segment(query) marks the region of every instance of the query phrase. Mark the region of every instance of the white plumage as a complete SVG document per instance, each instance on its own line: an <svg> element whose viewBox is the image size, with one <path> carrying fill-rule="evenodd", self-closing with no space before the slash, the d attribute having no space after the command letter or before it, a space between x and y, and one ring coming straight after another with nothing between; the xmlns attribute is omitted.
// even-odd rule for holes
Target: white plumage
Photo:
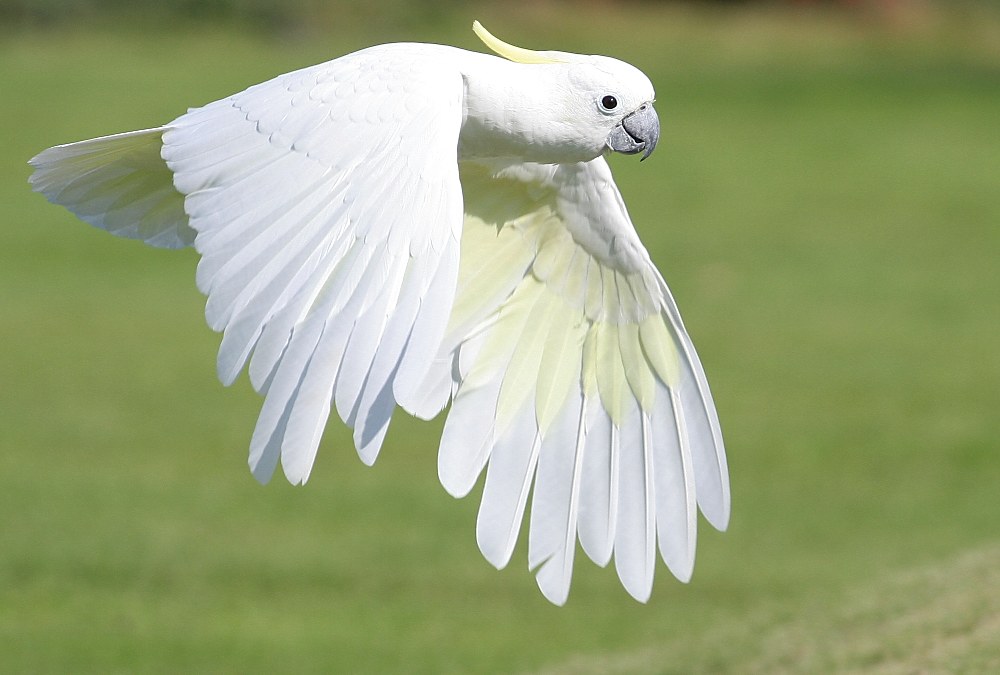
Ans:
<svg viewBox="0 0 1000 675"><path fill-rule="evenodd" d="M528 558L544 596L560 605L567 599L577 538L589 558L604 566L612 559L627 592L644 602L651 593L657 550L675 576L687 582L694 566L696 505L716 528L726 528L730 505L728 474L718 421L703 370L668 290L638 238L602 154L611 151L650 154L658 136L651 83L638 70L613 58L522 50L495 39L477 24L476 31L502 58L436 45L384 44L284 75L188 113L162 127L56 146L33 158L32 187L97 227L165 249L193 245L200 254L197 285L207 295L206 320L223 335L217 363L219 378L229 385L244 368L265 401L250 443L250 466L257 479L267 482L279 462L292 484L307 481L331 409L353 429L357 451L365 463L374 463L395 407L428 419L450 405L438 456L443 487L458 498L467 494L486 470L476 536L484 556L498 568L509 562L526 510L529 518Z"/></svg>

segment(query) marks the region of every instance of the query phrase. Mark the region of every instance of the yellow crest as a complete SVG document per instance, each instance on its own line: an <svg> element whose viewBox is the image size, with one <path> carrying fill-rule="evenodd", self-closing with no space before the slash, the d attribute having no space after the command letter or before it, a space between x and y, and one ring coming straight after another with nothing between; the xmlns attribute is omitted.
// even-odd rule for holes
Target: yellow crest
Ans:
<svg viewBox="0 0 1000 675"><path fill-rule="evenodd" d="M514 46L501 40L490 33L477 19L473 24L473 30L488 48L504 58L514 62L526 64L541 64L564 63L567 59L559 57L556 52L543 52L530 50Z"/></svg>

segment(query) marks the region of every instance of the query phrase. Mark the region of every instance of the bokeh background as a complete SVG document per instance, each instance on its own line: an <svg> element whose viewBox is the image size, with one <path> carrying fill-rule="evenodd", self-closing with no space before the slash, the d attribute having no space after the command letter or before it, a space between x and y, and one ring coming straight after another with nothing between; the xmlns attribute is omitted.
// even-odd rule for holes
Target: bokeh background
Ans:
<svg viewBox="0 0 1000 675"><path fill-rule="evenodd" d="M633 2L545 0L529 2L270 0L0 0L0 593L0 672L544 672L998 672L1000 666L1000 2ZM213 365L218 339L202 322L203 299L194 287L195 253L158 251L93 230L29 190L27 159L48 145L164 123L186 110L281 73L379 42L420 40L482 49L469 28L475 17L503 38L525 46L614 55L637 64L655 81L664 132L657 154L644 164L619 156L612 164L641 235L672 288L705 363L727 439L734 494L731 530L720 535L702 521L695 577L683 586L661 565L649 605L631 601L613 574L579 557L568 606L552 608L535 588L522 544L509 567L498 573L480 556L473 536L478 494L455 501L437 483L435 456L440 425L397 416L377 465L367 469L356 458L347 432L331 421L309 485L293 489L280 478L261 488L246 470L246 448L261 403L244 379L228 390L217 383Z"/></svg>

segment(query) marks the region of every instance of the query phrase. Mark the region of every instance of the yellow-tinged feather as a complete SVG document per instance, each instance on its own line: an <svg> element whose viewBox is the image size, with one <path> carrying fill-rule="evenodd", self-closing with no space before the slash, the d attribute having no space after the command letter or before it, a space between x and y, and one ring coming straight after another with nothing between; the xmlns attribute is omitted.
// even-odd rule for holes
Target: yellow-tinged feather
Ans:
<svg viewBox="0 0 1000 675"><path fill-rule="evenodd" d="M477 218L469 216L465 218L461 247L461 261L457 294L449 322L449 332L461 326L486 308L485 304L495 305L500 299L493 297L498 287L502 287L510 275L526 269L531 262L532 250L525 243L521 234L513 228L505 227L498 232L496 227Z"/></svg>
<svg viewBox="0 0 1000 675"><path fill-rule="evenodd" d="M556 300L551 293L545 292L545 287L530 276L526 276L518 290L524 289L524 294L531 298L532 307L505 373L498 400L495 426L498 435L502 435L521 407L526 398L534 392L541 364L542 354L551 325L547 318L551 316L553 304Z"/></svg>
<svg viewBox="0 0 1000 675"><path fill-rule="evenodd" d="M583 345L586 334L586 328L579 313L574 311L561 302L551 304L552 310L547 318L551 326L544 348L536 386L536 417L539 428L543 436L563 406L574 382L579 382L581 371L580 351Z"/></svg>
<svg viewBox="0 0 1000 675"><path fill-rule="evenodd" d="M604 316L604 275L606 271L595 259L591 258L588 271L585 307L585 312L588 318L595 321L602 319ZM607 271L609 277L611 272Z"/></svg>
<svg viewBox="0 0 1000 675"><path fill-rule="evenodd" d="M466 215L464 219L461 246L461 261L459 273L459 287L464 289L467 284L473 283L481 268L482 261L489 261L497 252L499 235L501 231L495 226L485 222L480 217ZM475 264L470 263L474 260Z"/></svg>
<svg viewBox="0 0 1000 675"><path fill-rule="evenodd" d="M625 413L628 408L626 397L631 395L625 375L619 346L618 327L613 324L601 322L597 324L596 349L596 368L599 394L603 405L615 425L620 427L625 420Z"/></svg>
<svg viewBox="0 0 1000 675"><path fill-rule="evenodd" d="M592 398L597 392L598 386L596 369L598 357L597 348L597 337L598 329L596 324L592 324L587 332L583 346L583 354L581 380L585 397Z"/></svg>
<svg viewBox="0 0 1000 675"><path fill-rule="evenodd" d="M618 277L621 276L616 270L603 269L602 298L602 309L601 320L619 323L622 321L621 312L621 306L618 300Z"/></svg>
<svg viewBox="0 0 1000 675"><path fill-rule="evenodd" d="M536 298L523 282L502 306L497 314L490 322L486 329L487 335L474 363L462 383L462 388L475 388L484 385L505 369L515 344L520 340Z"/></svg>
<svg viewBox="0 0 1000 675"><path fill-rule="evenodd" d="M540 247L531 270L539 280L549 283L557 283L565 275L566 269L569 264L576 245L571 236L565 229L558 229L552 228L551 233L544 236L540 243Z"/></svg>
<svg viewBox="0 0 1000 675"><path fill-rule="evenodd" d="M640 273L629 275L628 280L634 298L636 303L637 320L642 321L652 314L658 315L660 310L658 302L655 296L648 289L657 287L655 280L650 280L647 275Z"/></svg>
<svg viewBox="0 0 1000 675"><path fill-rule="evenodd" d="M635 299L632 283L633 275L628 275L622 272L616 271L615 276L615 286L617 310L616 315L621 322L634 322L638 320L638 304Z"/></svg>
<svg viewBox="0 0 1000 675"><path fill-rule="evenodd" d="M569 303L573 307L579 308L581 311L585 309L589 255L581 247L576 247L572 258L568 264L566 273L558 287L558 291Z"/></svg>
<svg viewBox="0 0 1000 675"><path fill-rule="evenodd" d="M679 357L674 340L667 328L662 315L656 314L648 317L639 324L639 335L644 353L659 377L668 387L675 388L679 385L680 378L679 371Z"/></svg>
<svg viewBox="0 0 1000 675"><path fill-rule="evenodd" d="M623 323L618 326L619 343L622 361L626 377L633 393L643 409L648 412L652 411L655 397L655 382L653 373L640 345L639 326L634 323Z"/></svg>

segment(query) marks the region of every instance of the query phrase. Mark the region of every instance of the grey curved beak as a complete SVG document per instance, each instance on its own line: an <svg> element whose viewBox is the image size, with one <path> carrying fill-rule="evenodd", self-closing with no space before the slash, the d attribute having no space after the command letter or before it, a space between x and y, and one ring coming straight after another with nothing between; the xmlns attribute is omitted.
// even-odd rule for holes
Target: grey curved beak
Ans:
<svg viewBox="0 0 1000 675"><path fill-rule="evenodd" d="M658 141L660 129L659 120L651 102L646 102L633 112L625 116L618 125L613 128L606 140L606 146L613 151L625 154L635 154L642 152L641 160L647 158L653 151Z"/></svg>

